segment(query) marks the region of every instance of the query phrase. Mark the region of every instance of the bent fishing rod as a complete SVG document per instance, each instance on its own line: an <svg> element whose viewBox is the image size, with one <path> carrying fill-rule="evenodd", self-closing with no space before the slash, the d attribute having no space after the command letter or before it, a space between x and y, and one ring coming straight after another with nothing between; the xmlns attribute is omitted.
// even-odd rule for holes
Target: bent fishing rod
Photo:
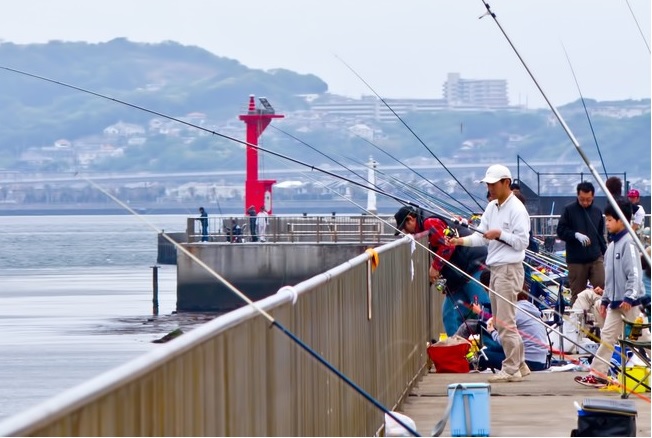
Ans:
<svg viewBox="0 0 652 438"><path fill-rule="evenodd" d="M410 132L447 172L460 186L467 194L478 206L480 209L484 209L471 194L466 189L461 183L444 164L406 122L394 110L386 101L385 99L380 96L370 84L347 63L343 59L336 55L335 55L337 59L341 61L354 75L360 79L363 83L394 115Z"/></svg>
<svg viewBox="0 0 652 438"><path fill-rule="evenodd" d="M480 0L486 8L486 12L478 18L480 19L486 16L491 16L494 21L530 77L539 91L545 101L562 127L581 158L589 169L598 184L605 194L609 202L615 210L619 218L623 223L635 244L639 249L648 263L652 264L651 257L647 253L643 244L634 231L630 223L625 216L618 205L614 197L608 189L593 165L590 161L572 132L557 109L552 103L534 75L498 20L495 13L491 9L489 4L484 0Z"/></svg>

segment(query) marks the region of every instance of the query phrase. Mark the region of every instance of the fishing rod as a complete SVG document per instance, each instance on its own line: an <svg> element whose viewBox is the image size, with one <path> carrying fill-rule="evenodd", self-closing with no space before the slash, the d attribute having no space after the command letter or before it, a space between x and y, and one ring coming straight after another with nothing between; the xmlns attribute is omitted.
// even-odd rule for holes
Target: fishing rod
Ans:
<svg viewBox="0 0 652 438"><path fill-rule="evenodd" d="M450 212L455 212L455 214L462 214L455 207L444 201L438 200L441 204L449 209L447 212L441 205L437 204L436 199L433 198L431 194L417 187L411 185L402 180L379 169L370 167L369 165L352 157L342 156L344 158L354 162L368 169L372 169L379 175L385 178L384 181L391 181L405 188L402 190L395 186L391 186L412 197L417 198L431 206L433 205L440 208L450 214ZM404 189L407 189L411 192L408 192Z"/></svg>
<svg viewBox="0 0 652 438"><path fill-rule="evenodd" d="M404 167L432 185L437 189L461 205L471 213L475 213L468 206L457 199L447 192L442 189L433 182L414 169L407 165L397 158L374 143L367 139L357 134L354 134L359 138L398 163Z"/></svg>
<svg viewBox="0 0 652 438"><path fill-rule="evenodd" d="M367 180L365 176L359 174L352 169L339 162L327 154L314 147L301 139L290 133L282 129L272 125L270 125L271 128L276 130L298 142L309 148L315 152L331 161L337 165L340 166L346 170L359 178L364 181L368 184L371 184ZM374 187L380 189L376 184L373 184Z"/></svg>
<svg viewBox="0 0 652 438"><path fill-rule="evenodd" d="M447 172L476 203L481 210L483 208L452 173L413 130L394 110L359 74L348 64L343 59L336 55L335 55L337 59L341 61L345 66L369 88L372 92L394 115L412 134L428 151Z"/></svg>
<svg viewBox="0 0 652 438"><path fill-rule="evenodd" d="M405 237L411 238L414 243L427 251L433 256L439 259L445 264L458 272L463 276L467 277L469 281L474 281L479 284L486 290L498 299L502 300L507 304L518 310L518 305L510 301L490 288L484 285L466 272L442 257L427 246L418 241L410 234L403 233ZM329 187L322 182L315 179L306 174L303 174L306 178L311 180L357 207L371 216L384 223L395 230L403 232L395 226L373 212L369 211L361 205ZM579 344L564 333L548 325L540 318L525 312L526 317L533 319L544 326L548 332L557 334L562 339L564 339L589 354L593 353L584 346ZM585 334L588 332L581 327L579 323L575 323L563 314L558 311L556 307L553 310L553 314L559 316L559 320L567 324L576 324L578 330ZM473 333L455 302L453 303L470 333ZM562 286L544 273L539 273L548 278L558 285L558 294L560 295L563 291ZM535 297L530 297L535 301L541 305L548 307L547 303ZM558 354L565 358L565 352L553 351L554 354ZM605 359L597 358L609 365L611 365ZM484 316L490 316L492 315L484 311ZM447 298L451 300L453 298L446 294ZM497 324L505 324L501 321L497 321ZM535 267L527 264L530 268L535 269ZM466 303L462 302L465 307L469 307ZM590 337L601 343L601 340ZM286 161L281 164L287 165ZM521 332L515 329L520 335ZM558 299L563 299L563 297L558 297Z"/></svg>
<svg viewBox="0 0 652 438"><path fill-rule="evenodd" d="M257 305L242 292L184 247L151 223L126 204L90 179L76 172L75 174L84 180L142 221L156 232L161 235L179 250L213 276L258 313L268 320L270 324L289 338L308 354L333 373L356 392L381 411L392 418L413 436L421 436L418 432L409 426L364 390L316 352L269 314ZM238 143L257 148L274 156L335 176L332 172L316 168L300 161L224 134L219 133L165 114L160 112L156 111L99 93L49 78L4 66L0 66L1 69L59 85L109 100L152 114L190 126ZM360 185L354 181L350 182Z"/></svg>
<svg viewBox="0 0 652 438"><path fill-rule="evenodd" d="M342 167L365 181L367 181L365 177L360 175L340 162L336 161L332 157L309 144L303 140L288 132L280 128L274 126L270 126L274 129L282 133L296 141L306 146L315 152L334 162L336 164ZM427 179L422 175L409 167L404 165L408 169L415 173L433 186L468 210L471 214L473 211L460 201L452 196L452 195L446 192L431 181ZM403 165L402 162L383 150L381 148L365 139L370 144L380 151L388 155L399 163ZM446 203L450 210L454 208L451 205ZM361 164L366 168L366 164ZM355 135L361 138L363 138L358 135ZM429 199L430 195L428 195Z"/></svg>
<svg viewBox="0 0 652 438"><path fill-rule="evenodd" d="M380 183L383 182L390 184L392 188L412 198L415 202L418 201L426 204L430 206L436 205L431 195L426 192L403 181L376 168L375 168L352 157L341 156L341 157L353 162L370 170L373 170Z"/></svg>
<svg viewBox="0 0 652 438"><path fill-rule="evenodd" d="M579 94L581 99L585 114L587 118L592 135L601 161L606 178L609 176L607 172L606 168L596 136L590 116L583 96L580 87L568 53L564 45L562 44L563 49L571 71L573 77Z"/></svg>
<svg viewBox="0 0 652 438"><path fill-rule="evenodd" d="M646 253L645 248L633 229L630 223L625 216L618 205L614 197L609 190L591 162L586 155L572 132L559 112L549 99L525 61L507 34L498 20L495 13L491 9L490 5L484 0L480 0L486 8L486 12L478 18L482 18L488 15L491 16L493 20L509 44L530 77L567 135L578 153L589 169L598 184L604 192L609 202L613 207L635 244L639 249L648 263L652 264L650 256Z"/></svg>

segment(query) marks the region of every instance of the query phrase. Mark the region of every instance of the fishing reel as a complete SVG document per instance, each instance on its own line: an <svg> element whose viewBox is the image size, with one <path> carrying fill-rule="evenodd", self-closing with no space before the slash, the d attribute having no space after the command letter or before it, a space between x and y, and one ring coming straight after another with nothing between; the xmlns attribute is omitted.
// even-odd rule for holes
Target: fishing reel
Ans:
<svg viewBox="0 0 652 438"><path fill-rule="evenodd" d="M455 238L459 237L459 234L458 230L449 226L445 228L443 233L445 237L451 238Z"/></svg>
<svg viewBox="0 0 652 438"><path fill-rule="evenodd" d="M437 291L442 292L444 291L446 284L447 280L444 278L438 278L434 283L434 285Z"/></svg>

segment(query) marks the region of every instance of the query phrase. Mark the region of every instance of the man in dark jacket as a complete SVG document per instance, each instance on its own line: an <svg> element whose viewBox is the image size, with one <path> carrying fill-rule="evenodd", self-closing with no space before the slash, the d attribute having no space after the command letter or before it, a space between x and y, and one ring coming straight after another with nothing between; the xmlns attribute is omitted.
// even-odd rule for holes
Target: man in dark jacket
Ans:
<svg viewBox="0 0 652 438"><path fill-rule="evenodd" d="M566 257L571 294L571 306L573 305L579 293L586 289L588 279L594 287L603 288L605 275L603 257L606 247L604 236L604 218L599 208L593 205L594 195L594 187L589 181L583 181L577 185L577 200L565 206L557 227L557 236L566 242Z"/></svg>
<svg viewBox="0 0 652 438"><path fill-rule="evenodd" d="M429 272L430 281L435 282L440 278L446 279L446 283L442 291L449 296L443 301L442 312L442 318L447 335L452 336L457 330L464 318L470 317L475 318L475 314L466 311L475 302L489 311L490 307L490 299L486 291L479 281L486 260L487 252L486 247L457 247L445 244L445 236L448 225L444 220L435 216L423 218L421 213L412 207L402 207L395 215L397 229L409 234L415 234L425 231L429 231L429 248L440 257L434 256ZM471 281L466 275L462 274L461 270L478 281ZM458 300L464 301L466 307L458 306ZM443 259L456 266L459 270L442 261ZM460 235L465 232L466 228L459 228Z"/></svg>

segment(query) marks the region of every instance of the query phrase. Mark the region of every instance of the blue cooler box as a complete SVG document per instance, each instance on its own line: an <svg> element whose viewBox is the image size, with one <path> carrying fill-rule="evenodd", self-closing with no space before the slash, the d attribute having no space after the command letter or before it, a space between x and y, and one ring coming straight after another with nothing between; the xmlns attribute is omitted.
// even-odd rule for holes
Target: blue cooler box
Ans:
<svg viewBox="0 0 652 438"><path fill-rule="evenodd" d="M448 385L448 396L452 401L452 406L449 417L451 436L490 436L490 385L486 383L462 383ZM467 423L470 430L467 430Z"/></svg>

